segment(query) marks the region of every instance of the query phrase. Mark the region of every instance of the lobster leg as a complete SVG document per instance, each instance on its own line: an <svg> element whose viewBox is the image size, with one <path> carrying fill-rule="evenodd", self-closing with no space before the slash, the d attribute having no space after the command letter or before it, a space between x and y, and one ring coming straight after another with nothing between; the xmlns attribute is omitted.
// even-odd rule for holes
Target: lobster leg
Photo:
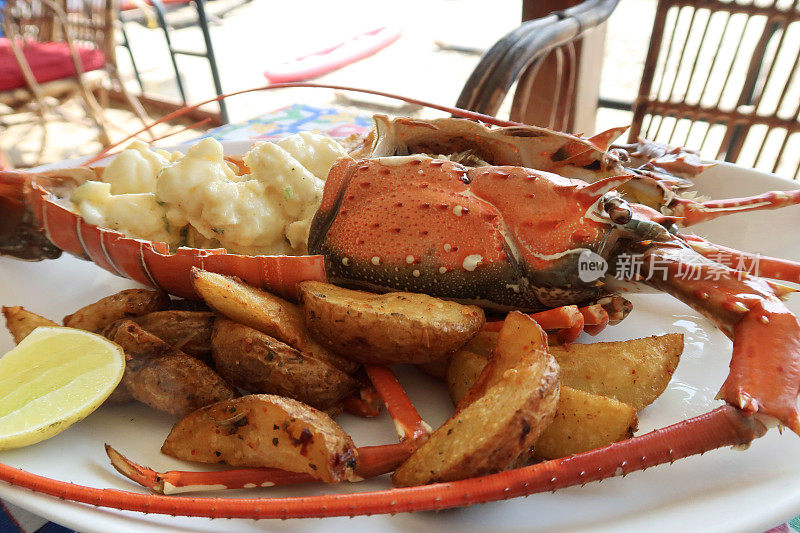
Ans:
<svg viewBox="0 0 800 533"><path fill-rule="evenodd" d="M682 235L687 243L698 253L705 257L741 272L746 272L758 276L785 281L800 282L800 263L794 261L745 252L712 243L698 236L692 235Z"/></svg>
<svg viewBox="0 0 800 533"><path fill-rule="evenodd" d="M620 301L626 300L613 297L606 303L598 303L578 308L573 305L564 306L528 315L544 329L550 331L555 331L559 342L564 343L574 342L583 331L595 336L610 323L618 323L628 312ZM503 320L486 322L483 329L487 331L499 331L502 326ZM614 318L612 322L612 313Z"/></svg>
<svg viewBox="0 0 800 533"><path fill-rule="evenodd" d="M633 306L631 302L622 296L617 295L613 295L601 299L598 302L606 311L609 317L609 325L616 325L628 316Z"/></svg>
<svg viewBox="0 0 800 533"><path fill-rule="evenodd" d="M319 481L305 473L296 473L274 468L249 468L209 472L179 471L158 472L133 462L107 444L104 447L113 467L124 476L156 493L169 495L189 492L243 489L288 485ZM362 447L358 449L356 475L351 481L360 481L393 471L413 453L413 447L409 442L388 445Z"/></svg>
<svg viewBox="0 0 800 533"><path fill-rule="evenodd" d="M601 332L609 323L610 319L609 314L603 306L599 304L595 304L580 308L579 310L584 318L584 331L594 336Z"/></svg>
<svg viewBox="0 0 800 533"><path fill-rule="evenodd" d="M723 406L711 412L650 433L588 452L475 479L366 493L314 496L299 498L260 498L238 499L204 498L176 498L162 495L142 494L112 489L98 489L50 479L8 466L0 464L0 480L59 498L94 505L147 513L218 518L297 518L365 515L442 509L468 505L474 502L496 501L583 484L629 473L726 446L741 446L764 434L766 428L751 416L730 406Z"/></svg>
<svg viewBox="0 0 800 533"><path fill-rule="evenodd" d="M365 369L377 392L386 406L388 411L394 422L400 441L420 444L427 440L432 431L429 425L424 422L411 402L394 374L388 367L376 365L366 365Z"/></svg>
<svg viewBox="0 0 800 533"><path fill-rule="evenodd" d="M174 494L189 492L264 487L286 485L316 481L313 477L305 473L296 473L274 468L254 468L206 472L180 471L157 472L147 467L142 466L125 457L106 443L105 449L113 467L124 476L158 494Z"/></svg>
<svg viewBox="0 0 800 533"><path fill-rule="evenodd" d="M346 412L353 415L365 418L373 418L379 416L383 406L382 400L374 386L367 386L361 388L357 394L350 395L343 400L343 407Z"/></svg>
<svg viewBox="0 0 800 533"><path fill-rule="evenodd" d="M767 283L758 278L740 275L733 270L701 256L677 238L667 242L655 243L644 249L641 274L647 283L672 294L709 318L733 340L733 351L730 365L730 373L718 395L730 404L752 414L759 413L776 419L796 433L800 433L800 420L798 416L797 399L800 388L800 324L795 316L787 309ZM692 274L688 275L687 266Z"/></svg>
<svg viewBox="0 0 800 533"><path fill-rule="evenodd" d="M727 215L765 209L776 209L800 203L800 189L789 191L773 191L749 197L701 202L687 199L676 198L669 204L673 215L679 218L678 222L681 226L686 227Z"/></svg>
<svg viewBox="0 0 800 533"><path fill-rule="evenodd" d="M545 330L561 330L573 328L580 323L582 329L584 318L576 305L567 305L528 315L533 319ZM490 321L485 324L483 329L487 331L500 331L504 320Z"/></svg>

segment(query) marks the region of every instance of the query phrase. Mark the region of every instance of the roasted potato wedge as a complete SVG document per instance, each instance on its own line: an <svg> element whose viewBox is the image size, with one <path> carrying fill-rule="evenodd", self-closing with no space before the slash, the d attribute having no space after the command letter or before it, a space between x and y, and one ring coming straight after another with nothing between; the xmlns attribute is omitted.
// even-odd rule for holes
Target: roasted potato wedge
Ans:
<svg viewBox="0 0 800 533"><path fill-rule="evenodd" d="M457 405L464 396L475 383L486 365L488 364L488 358L477 354L465 348L454 353L450 360L447 372L446 381L450 395L454 405Z"/></svg>
<svg viewBox="0 0 800 533"><path fill-rule="evenodd" d="M553 459L595 449L631 437L638 424L636 412L632 406L613 399L589 393L562 385L560 399L553 421L544 431L534 445L534 456L546 459Z"/></svg>
<svg viewBox="0 0 800 533"><path fill-rule="evenodd" d="M516 367L505 372L497 383L488 389L485 395L469 405L446 422L392 475L394 486L410 486L463 479L501 471L527 453L539 435L552 420L559 399L558 365L547 352L532 351L524 354Z"/></svg>
<svg viewBox="0 0 800 533"><path fill-rule="evenodd" d="M319 342L336 353L355 361L378 364L410 363L419 364L445 358L468 342L481 328L485 320L483 312L480 308L437 299L426 295L399 292L380 295L346 289L320 282L308 281L299 284L299 293L303 308L306 325Z"/></svg>
<svg viewBox="0 0 800 533"><path fill-rule="evenodd" d="M106 400L103 405L117 405L135 401L136 399L124 383L125 382L120 382L120 383Z"/></svg>
<svg viewBox="0 0 800 533"><path fill-rule="evenodd" d="M562 379L560 398L553 421L544 431L534 446L534 455L544 459L557 458L607 445L632 436L638 421L635 409L628 404L565 386ZM448 375L448 389L455 405L459 402L460 396L467 392L489 361L489 359L463 349L455 354L451 360Z"/></svg>
<svg viewBox="0 0 800 533"><path fill-rule="evenodd" d="M596 343L592 344L573 344L569 346L554 346L549 349L562 368L562 381L564 385L603 396L608 396L631 405L638 411L656 400L666 388L677 366L684 347L683 335L674 333L665 335L625 341Z"/></svg>
<svg viewBox="0 0 800 533"><path fill-rule="evenodd" d="M530 316L513 310L506 317L501 328L493 354L473 385L461 399L456 408L457 412L484 395L488 388L496 384L507 370L518 366L520 359L530 352L548 352L547 337L543 329Z"/></svg>
<svg viewBox="0 0 800 533"><path fill-rule="evenodd" d="M684 346L682 335L675 333L641 339L587 344L553 345L548 348L561 366L561 384L603 396L607 396L631 405L638 411L654 401L663 393L676 369ZM489 358L498 341L499 333L481 331L464 349Z"/></svg>
<svg viewBox="0 0 800 533"><path fill-rule="evenodd" d="M17 344L21 341L36 328L42 326L58 326L58 324L50 320L29 311L19 306L7 307L3 306L2 311L6 321L6 325L14 340Z"/></svg>
<svg viewBox="0 0 800 533"><path fill-rule="evenodd" d="M131 320L121 320L106 328L102 334L122 347L126 354L126 369L120 386L125 387L133 398L155 409L176 415L185 415L199 408L221 401L237 397L238 393L206 364L167 344ZM115 399L125 399L124 393L115 391Z"/></svg>
<svg viewBox="0 0 800 533"><path fill-rule="evenodd" d="M481 330L464 348L488 359L492 354L494 348L497 344L499 332L485 331Z"/></svg>
<svg viewBox="0 0 800 533"><path fill-rule="evenodd" d="M266 394L259 394L217 403L194 412L179 421L174 427L161 448L162 452L178 459L211 463L226 463L233 466L260 467L272 467L294 472L305 472L329 484L351 478L357 459L357 452L350 437L326 414L292 399Z"/></svg>
<svg viewBox="0 0 800 533"><path fill-rule="evenodd" d="M358 363L334 354L314 340L306 329L301 310L294 304L260 289L248 285L235 278L201 270L194 267L192 271L192 282L195 289L208 305L220 313L233 320L251 327L318 359L325 361L348 373L352 373L359 367Z"/></svg>
<svg viewBox="0 0 800 533"><path fill-rule="evenodd" d="M178 299L171 299L169 306L167 310L182 311L205 312L209 312L213 311L205 302L200 300Z"/></svg>
<svg viewBox="0 0 800 533"><path fill-rule="evenodd" d="M210 361L211 353L211 337L213 328L214 314L210 312L173 310L166 310L147 314L131 319L145 330L151 333L170 345L205 362Z"/></svg>
<svg viewBox="0 0 800 533"><path fill-rule="evenodd" d="M225 318L217 318L212 339L213 356L218 373L233 384L249 392L276 394L293 398L320 409L329 409L350 394L356 391L360 385L356 379L328 363L306 355L286 344L250 327Z"/></svg>
<svg viewBox="0 0 800 533"><path fill-rule="evenodd" d="M98 332L107 326L120 319L138 316L168 308L170 300L167 294L163 292L143 289L128 289L104 298L80 309L74 313L64 318L64 326L95 332Z"/></svg>

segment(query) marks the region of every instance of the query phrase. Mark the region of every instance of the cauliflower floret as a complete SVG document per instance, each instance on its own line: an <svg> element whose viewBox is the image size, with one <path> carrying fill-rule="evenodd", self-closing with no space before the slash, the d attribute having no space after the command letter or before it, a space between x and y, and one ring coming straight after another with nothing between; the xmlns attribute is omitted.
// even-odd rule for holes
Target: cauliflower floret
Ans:
<svg viewBox="0 0 800 533"><path fill-rule="evenodd" d="M337 158L348 156L347 151L335 140L328 136L310 132L299 132L279 140L275 144L284 149L304 167L319 179L325 180L332 165Z"/></svg>
<svg viewBox="0 0 800 533"><path fill-rule="evenodd" d="M249 175L237 176L224 161L222 147L218 141L207 138L190 148L184 157L163 170L158 180L157 194L168 206L167 216L171 223L189 222L204 238L218 240L221 245L236 253L251 249L268 249L275 253L287 253L290 247L284 238L285 215L266 193L266 184L258 180L248 179Z"/></svg>
<svg viewBox="0 0 800 533"><path fill-rule="evenodd" d="M173 160L175 155L162 150L150 150L149 146L142 141L134 140L129 146L114 158L104 170L102 176L102 181L111 184L111 194L142 193L154 193L156 188L156 180L159 172Z"/></svg>
<svg viewBox="0 0 800 533"><path fill-rule="evenodd" d="M343 147L327 136L301 132L274 143L258 143L243 157L250 174L237 175L233 166L224 160L222 145L214 139L206 138L188 149L185 155L150 149L143 142L135 141L112 161L104 171L101 182L87 182L73 192L72 201L87 222L119 231L133 237L167 242L170 246L223 247L234 253L255 254L306 253L310 224L322 198L324 180L335 160L347 154Z"/></svg>
<svg viewBox="0 0 800 533"><path fill-rule="evenodd" d="M180 229L169 224L166 217L166 209L156 198L154 193L111 194L112 184L95 181L87 181L72 192L71 199L86 222L102 227L114 230L133 238L138 238L158 242L165 242L170 245L176 244L180 238Z"/></svg>

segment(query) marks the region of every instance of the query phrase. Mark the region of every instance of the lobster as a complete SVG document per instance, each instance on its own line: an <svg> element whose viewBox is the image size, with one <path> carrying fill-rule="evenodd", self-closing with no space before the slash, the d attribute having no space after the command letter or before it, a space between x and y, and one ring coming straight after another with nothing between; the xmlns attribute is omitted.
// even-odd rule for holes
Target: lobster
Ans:
<svg viewBox="0 0 800 533"><path fill-rule="evenodd" d="M796 402L800 385L800 322L781 302L791 289L712 261L712 251L731 259L751 256L679 232L679 228L732 213L800 203L800 192L779 192L726 201L701 201L681 193L705 167L693 153L645 143L612 147L618 129L587 138L505 122L457 109L447 111L504 127L494 128L461 119L420 120L376 118L376 127L362 146L332 167L309 239L310 256L239 256L216 250L177 249L173 254L164 243L143 242L88 224L57 200L61 190L97 175L90 168L32 174L0 172L0 198L15 207L21 232L12 233L0 246L31 258L56 256L55 248L83 257L112 272L181 296L193 296L188 274L193 266L231 275L291 298L298 281L319 279L372 290L409 290L475 303L494 310L525 309L547 329L569 330L571 341L586 325L598 328L626 314L610 308L602 279L580 277L581 257L598 257L609 264L622 254L636 254L640 259L633 277L675 296L711 319L734 342L729 374L718 394L727 404L703 415L596 450L470 480L366 493L261 500L201 498L182 499L76 486L0 465L0 479L62 498L121 509L196 516L265 518L316 517L441 509L547 491L621 475L724 446L745 446L776 423L800 434ZM393 470L430 432L387 368L367 365L366 372L394 418L401 443L378 449L362 449L358 474L365 478ZM181 487L233 488L304 482L309 478L272 469L246 469L210 473L153 472L108 449L113 465L123 474L157 492L180 492ZM761 272L770 279L798 281L800 264L768 257ZM699 276L681 275L688 264Z"/></svg>

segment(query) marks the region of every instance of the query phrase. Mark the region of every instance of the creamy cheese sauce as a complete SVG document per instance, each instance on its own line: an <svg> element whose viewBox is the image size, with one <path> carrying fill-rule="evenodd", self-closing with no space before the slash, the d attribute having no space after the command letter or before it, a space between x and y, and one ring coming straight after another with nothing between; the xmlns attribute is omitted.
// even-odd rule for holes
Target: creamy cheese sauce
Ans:
<svg viewBox="0 0 800 533"><path fill-rule="evenodd" d="M321 201L325 178L336 159L347 155L345 149L330 137L303 131L274 143L264 142L255 144L242 159L250 172L238 176L233 165L225 160L221 143L211 138L204 139L188 149L185 154L153 150L140 141L135 141L106 167L99 181L86 182L76 189L70 198L78 212L89 223L115 230L134 238L165 242L172 247L191 246L202 248L224 247L234 254L306 254L310 223Z"/></svg>

